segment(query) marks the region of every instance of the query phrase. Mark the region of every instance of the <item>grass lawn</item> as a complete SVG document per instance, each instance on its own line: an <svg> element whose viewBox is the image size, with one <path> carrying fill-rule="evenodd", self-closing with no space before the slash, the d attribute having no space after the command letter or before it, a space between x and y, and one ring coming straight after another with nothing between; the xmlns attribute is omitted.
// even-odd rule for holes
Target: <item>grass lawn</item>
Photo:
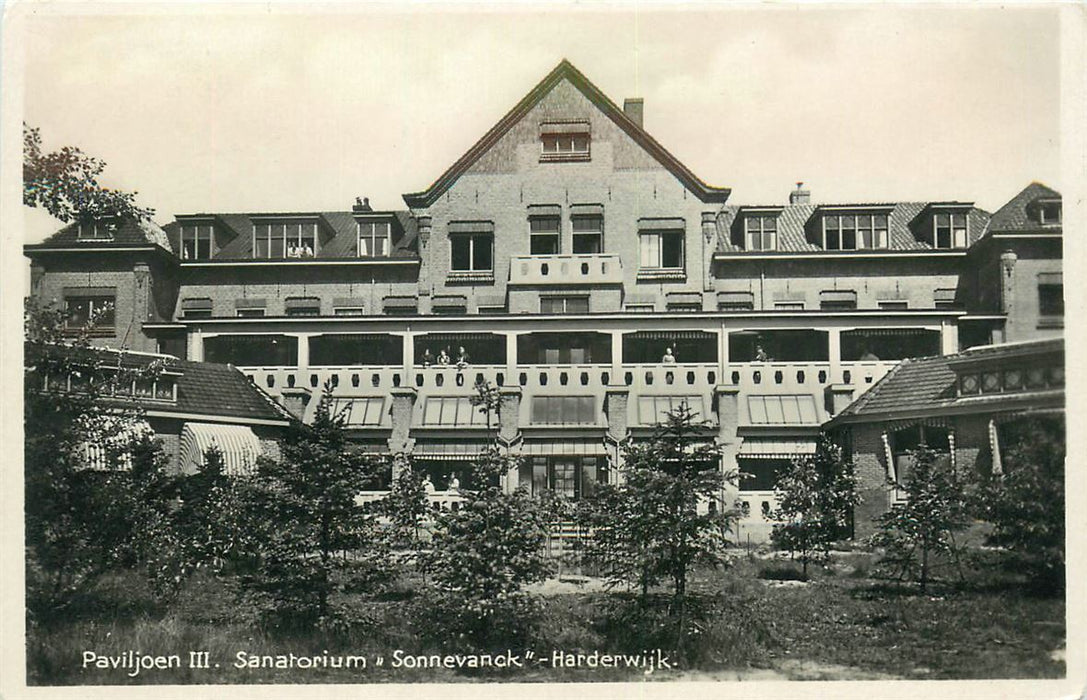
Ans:
<svg viewBox="0 0 1087 700"><path fill-rule="evenodd" d="M352 596L346 601L354 617L349 628L299 634L261 624L255 609L238 596L230 580L195 578L174 602L160 602L132 580L117 576L106 580L62 622L30 628L27 636L29 685L102 684L460 682L485 681L603 681L699 679L873 679L1062 678L1065 664L1053 656L1064 644L1064 600L1033 596L1012 583L987 581L985 587L936 587L925 594L867 577L867 554L841 554L835 567L816 568L811 582L764 580L758 574L781 564L742 556L727 571L699 571L691 588L695 593L686 664L647 675L642 669L556 668L549 663L529 663L513 672L391 667L393 649L416 655L467 651L422 640L412 622L422 612L413 581L402 582L382 596ZM558 583L540 588L544 607L531 647L538 659L560 649L566 652L637 653L663 638L662 616L641 612L626 594ZM238 651L259 655L361 655L371 660L366 668L238 669L233 666ZM181 655L183 668L148 669L131 678L127 669L82 667L84 651L116 656L130 650L144 654ZM208 651L212 669L187 669L189 651ZM380 668L372 661L380 654L386 661Z"/></svg>

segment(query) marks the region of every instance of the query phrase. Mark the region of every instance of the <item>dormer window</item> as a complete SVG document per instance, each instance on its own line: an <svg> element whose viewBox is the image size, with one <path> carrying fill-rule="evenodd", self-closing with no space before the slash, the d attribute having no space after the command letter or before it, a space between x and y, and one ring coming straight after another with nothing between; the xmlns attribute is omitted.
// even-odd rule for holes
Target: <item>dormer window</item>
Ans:
<svg viewBox="0 0 1087 700"><path fill-rule="evenodd" d="M828 250L847 250L884 249L888 247L888 215L884 213L872 214L867 213L845 214L830 213L823 216L823 249Z"/></svg>
<svg viewBox="0 0 1087 700"><path fill-rule="evenodd" d="M540 137L541 145L541 162L548 161L581 161L590 159L590 125L586 120L547 122L542 124Z"/></svg>
<svg viewBox="0 0 1087 700"><path fill-rule="evenodd" d="M935 213L934 218L934 247L938 249L945 249L966 248L968 237L967 235L968 223L966 213Z"/></svg>
<svg viewBox="0 0 1087 700"><path fill-rule="evenodd" d="M1062 204L1060 200L1040 200L1037 204L1037 215L1038 223L1045 225L1058 225L1062 223Z"/></svg>
<svg viewBox="0 0 1087 700"><path fill-rule="evenodd" d="M111 218L103 218L101 219L95 219L83 220L78 223L77 234L77 240L84 241L112 241L117 228L116 222Z"/></svg>
<svg viewBox="0 0 1087 700"><path fill-rule="evenodd" d="M361 221L357 223L358 241L358 256L363 257L389 257L391 248L391 224L387 221Z"/></svg>
<svg viewBox="0 0 1087 700"><path fill-rule="evenodd" d="M262 221L254 224L253 257L258 259L295 258L310 258L315 256L317 251L317 221Z"/></svg>
<svg viewBox="0 0 1087 700"><path fill-rule="evenodd" d="M180 251L182 260L206 260L211 258L213 253L214 227L212 223L182 223L180 229L180 239L181 247Z"/></svg>
<svg viewBox="0 0 1087 700"><path fill-rule="evenodd" d="M745 219L745 249L753 251L773 251L777 249L777 215L747 215Z"/></svg>

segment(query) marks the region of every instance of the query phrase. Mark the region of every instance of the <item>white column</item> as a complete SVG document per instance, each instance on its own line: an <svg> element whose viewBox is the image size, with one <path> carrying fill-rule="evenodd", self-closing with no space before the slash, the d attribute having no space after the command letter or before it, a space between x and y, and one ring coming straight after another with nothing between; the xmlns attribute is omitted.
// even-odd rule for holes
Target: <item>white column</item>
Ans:
<svg viewBox="0 0 1087 700"><path fill-rule="evenodd" d="M514 332L505 332L506 354L506 378L505 382L507 386L513 386L517 384L516 376L517 366L517 347L518 333Z"/></svg>
<svg viewBox="0 0 1087 700"><path fill-rule="evenodd" d="M204 360L204 349L203 345L204 335L198 328L187 334L187 344L186 355L189 360L199 362Z"/></svg>
<svg viewBox="0 0 1087 700"><path fill-rule="evenodd" d="M414 335L409 328L402 334L402 349L403 369L405 380L403 385L410 387L414 386L414 368L415 364L414 351Z"/></svg>
<svg viewBox="0 0 1087 700"><path fill-rule="evenodd" d="M718 332L718 384L722 384L726 383L726 378L730 360L729 355L729 350L728 335L725 322L722 318Z"/></svg>
<svg viewBox="0 0 1087 700"><path fill-rule="evenodd" d="M958 327L957 322L950 320L942 321L941 328L941 354L946 355L957 353L959 349Z"/></svg>
<svg viewBox="0 0 1087 700"><path fill-rule="evenodd" d="M828 337L828 356L831 370L830 375L833 382L837 382L840 373L841 359L841 329L835 328L829 330Z"/></svg>
<svg viewBox="0 0 1087 700"><path fill-rule="evenodd" d="M309 368L309 334L297 334L297 365L299 370L304 370Z"/></svg>
<svg viewBox="0 0 1087 700"><path fill-rule="evenodd" d="M623 343L623 336L622 331L616 330L610 332L611 338L611 384L621 384L623 359L622 355Z"/></svg>

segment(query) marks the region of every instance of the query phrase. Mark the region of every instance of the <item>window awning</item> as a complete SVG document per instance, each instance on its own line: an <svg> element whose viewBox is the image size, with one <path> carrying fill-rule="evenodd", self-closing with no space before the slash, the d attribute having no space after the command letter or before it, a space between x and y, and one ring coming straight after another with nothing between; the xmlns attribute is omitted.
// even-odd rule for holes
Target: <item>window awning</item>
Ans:
<svg viewBox="0 0 1087 700"><path fill-rule="evenodd" d="M526 440L522 447L522 454L529 456L574 456L578 455L585 456L607 456L608 452L603 440L599 438L591 439L567 439L552 441L534 441Z"/></svg>
<svg viewBox="0 0 1087 700"><path fill-rule="evenodd" d="M528 205L528 217L557 217L561 216L561 206L548 204L546 205Z"/></svg>
<svg viewBox="0 0 1087 700"><path fill-rule="evenodd" d="M820 292L820 301L832 301L855 302L857 298L857 292L854 290L827 290Z"/></svg>
<svg viewBox="0 0 1087 700"><path fill-rule="evenodd" d="M634 340L715 340L716 335L711 332L696 330L655 330L653 331L637 331L624 334L624 337Z"/></svg>
<svg viewBox="0 0 1087 700"><path fill-rule="evenodd" d="M435 295L432 299L432 306L467 306L467 297L464 295Z"/></svg>
<svg viewBox="0 0 1087 700"><path fill-rule="evenodd" d="M260 298L244 298L235 300L235 308L239 309L266 308L266 299Z"/></svg>
<svg viewBox="0 0 1087 700"><path fill-rule="evenodd" d="M132 466L132 454L127 448L144 435L154 436L154 432L145 420L100 415L96 418L90 418L83 422L85 439L79 446L79 454L82 459L82 468L97 471L108 471L112 470L129 471Z"/></svg>
<svg viewBox="0 0 1087 700"><path fill-rule="evenodd" d="M416 340L424 340L429 342L454 341L497 341L502 338L497 334L478 332L436 332L434 333L427 333L416 336Z"/></svg>
<svg viewBox="0 0 1087 700"><path fill-rule="evenodd" d="M333 399L331 409L334 415L344 415L345 427L377 427L382 423L385 401L384 397L365 396L367 397L338 397ZM312 414L315 415L319 402L315 401L310 404L313 408ZM308 419L312 422L312 416Z"/></svg>
<svg viewBox="0 0 1087 700"><path fill-rule="evenodd" d="M586 121L579 121L575 122L547 122L542 124L540 130L540 134L563 134L586 133L590 133L590 124Z"/></svg>
<svg viewBox="0 0 1087 700"><path fill-rule="evenodd" d="M494 233L494 223L491 221L453 221L448 223L448 232L452 234L457 233Z"/></svg>
<svg viewBox="0 0 1087 700"><path fill-rule="evenodd" d="M820 420L814 395L809 394L798 395L756 395L748 396L748 408L750 425L818 425Z"/></svg>
<svg viewBox="0 0 1087 700"><path fill-rule="evenodd" d="M320 304L320 299L316 297L294 297L285 299L285 309L309 308L321 305Z"/></svg>
<svg viewBox="0 0 1087 700"><path fill-rule="evenodd" d="M188 298L186 299L182 299L181 306L182 310L212 310L212 300L209 298Z"/></svg>
<svg viewBox="0 0 1087 700"><path fill-rule="evenodd" d="M842 336L873 337L881 336L888 337L920 336L928 334L937 334L939 331L920 328L866 328L864 329L854 329L842 332Z"/></svg>
<svg viewBox="0 0 1087 700"><path fill-rule="evenodd" d="M725 292L718 292L717 298L719 302L748 302L753 301L754 296L752 292L748 291L727 291Z"/></svg>
<svg viewBox="0 0 1087 700"><path fill-rule="evenodd" d="M366 299L359 297L335 297L333 300L333 307L366 307Z"/></svg>
<svg viewBox="0 0 1087 700"><path fill-rule="evenodd" d="M685 229L685 220L682 218L642 218L638 220L638 226L639 230L664 230Z"/></svg>
<svg viewBox="0 0 1087 700"><path fill-rule="evenodd" d="M701 304L702 300L702 294L698 292L668 292L666 295L666 302L672 304L680 303L695 304Z"/></svg>
<svg viewBox="0 0 1087 700"><path fill-rule="evenodd" d="M791 439L746 437L741 444L738 457L771 459L792 458L802 455L808 455L816 453L816 443L814 439Z"/></svg>
<svg viewBox="0 0 1087 700"><path fill-rule="evenodd" d="M224 463L224 473L228 475L246 475L254 472L256 465L256 460L262 453L260 442L250 427L238 425L225 425L189 422L184 425L180 438L180 471L187 474L197 473L204 465L206 451L215 446L222 452Z"/></svg>
<svg viewBox="0 0 1087 700"><path fill-rule="evenodd" d="M583 216L603 216L604 212L603 204L575 204L570 206L570 214L572 217Z"/></svg>
<svg viewBox="0 0 1087 700"><path fill-rule="evenodd" d="M1063 272L1044 272L1038 274L1038 284L1048 284L1059 285L1063 284Z"/></svg>
<svg viewBox="0 0 1087 700"><path fill-rule="evenodd" d="M949 302L954 301L956 290L954 289L948 289L936 289L934 292L934 300L940 302L940 301Z"/></svg>
<svg viewBox="0 0 1087 700"><path fill-rule="evenodd" d="M486 439L472 440L427 441L420 439L416 443L412 451L412 458L423 460L456 460L473 461L487 448L493 444L493 440Z"/></svg>

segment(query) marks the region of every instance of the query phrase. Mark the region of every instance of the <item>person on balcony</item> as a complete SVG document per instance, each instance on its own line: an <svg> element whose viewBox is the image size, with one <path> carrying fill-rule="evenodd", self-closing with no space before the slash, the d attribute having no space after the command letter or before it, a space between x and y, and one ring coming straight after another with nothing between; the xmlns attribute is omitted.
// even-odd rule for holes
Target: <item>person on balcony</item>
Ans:
<svg viewBox="0 0 1087 700"><path fill-rule="evenodd" d="M761 344L756 344L755 349L755 361L760 362L769 362L773 360L767 353Z"/></svg>
<svg viewBox="0 0 1087 700"><path fill-rule="evenodd" d="M469 362L469 356L467 352L463 346L459 346L458 351L457 368L463 370L468 366Z"/></svg>
<svg viewBox="0 0 1087 700"><path fill-rule="evenodd" d="M439 353L437 357L437 366L448 366L450 363L450 357L446 349L442 349Z"/></svg>
<svg viewBox="0 0 1087 700"><path fill-rule="evenodd" d="M422 485L428 497L434 494L436 489L428 473L425 477Z"/></svg>
<svg viewBox="0 0 1087 700"><path fill-rule="evenodd" d="M877 362L881 359L871 351L871 349L866 346L862 349L862 353L859 359L864 362Z"/></svg>
<svg viewBox="0 0 1087 700"><path fill-rule="evenodd" d="M665 364L676 364L676 359L673 353L673 349L671 347L667 347L661 361Z"/></svg>
<svg viewBox="0 0 1087 700"><path fill-rule="evenodd" d="M425 368L430 367L434 362L434 358L429 348L426 348L422 356L422 363Z"/></svg>
<svg viewBox="0 0 1087 700"><path fill-rule="evenodd" d="M460 489L459 479L455 473L450 476L448 485L447 490L451 492L456 492Z"/></svg>

